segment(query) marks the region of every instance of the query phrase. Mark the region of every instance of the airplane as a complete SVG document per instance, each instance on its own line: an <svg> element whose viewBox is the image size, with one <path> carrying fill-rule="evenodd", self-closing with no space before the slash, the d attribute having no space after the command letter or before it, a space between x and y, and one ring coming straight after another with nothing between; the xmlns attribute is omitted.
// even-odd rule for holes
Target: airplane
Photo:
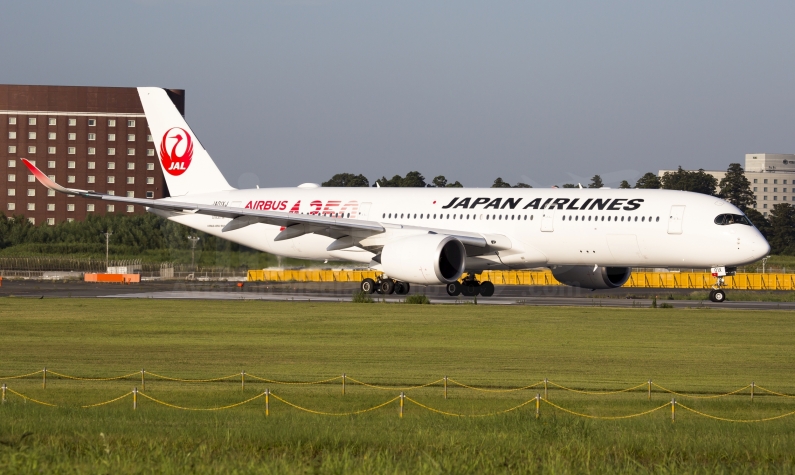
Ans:
<svg viewBox="0 0 795 475"><path fill-rule="evenodd" d="M483 270L548 268L560 283L593 290L618 288L628 281L633 267L710 268L716 280L709 298L717 303L726 300L724 276L734 275L737 266L757 261L769 253L770 245L739 208L717 197L683 191L639 189L503 188L331 188L308 183L288 188L236 189L230 186L185 120L162 88L140 87L138 91L152 136L159 145L159 159L171 197L160 199L126 197L60 186L26 159L22 160L38 181L51 190L92 199L144 206L148 211L191 228L265 252L287 257L355 262L381 272L380 277L361 281L362 292L406 295L412 284L445 285L449 296L493 296L494 284L476 279Z"/></svg>

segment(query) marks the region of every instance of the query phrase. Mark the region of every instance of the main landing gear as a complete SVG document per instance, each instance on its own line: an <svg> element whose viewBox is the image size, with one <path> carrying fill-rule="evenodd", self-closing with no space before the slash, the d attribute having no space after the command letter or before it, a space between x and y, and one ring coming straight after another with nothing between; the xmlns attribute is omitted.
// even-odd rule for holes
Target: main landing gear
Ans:
<svg viewBox="0 0 795 475"><path fill-rule="evenodd" d="M713 267L711 270L712 276L716 278L716 282L710 292L709 297L710 301L718 303L724 302L726 299L726 292L721 288L725 285L724 276L734 276L736 273L736 267L727 268L725 267Z"/></svg>
<svg viewBox="0 0 795 475"><path fill-rule="evenodd" d="M480 282L476 279L475 274L469 274L460 282L456 281L446 285L448 295L453 296L463 295L469 297L473 297L479 295L486 297L491 297L494 293L494 285L488 281Z"/></svg>
<svg viewBox="0 0 795 475"><path fill-rule="evenodd" d="M359 288L364 292L370 294L374 293L385 294L392 294L405 295L409 293L410 287L409 283L387 278L386 276L382 275L375 280L367 278L362 281Z"/></svg>

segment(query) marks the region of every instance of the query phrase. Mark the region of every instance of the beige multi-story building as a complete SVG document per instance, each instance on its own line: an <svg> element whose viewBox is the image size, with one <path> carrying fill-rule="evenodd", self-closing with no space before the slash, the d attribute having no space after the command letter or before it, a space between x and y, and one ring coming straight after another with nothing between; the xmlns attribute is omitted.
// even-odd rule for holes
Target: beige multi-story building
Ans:
<svg viewBox="0 0 795 475"><path fill-rule="evenodd" d="M142 206L111 204L53 192L38 184L19 159L26 158L57 182L69 187L140 198L160 198L169 196L159 162L156 144L152 140L136 88L0 85L0 153L4 155L0 166L3 170L0 180L0 211L8 217L23 216L33 223L53 225L65 221L81 220L91 213L143 213ZM169 96L184 116L184 90L168 90Z"/></svg>
<svg viewBox="0 0 795 475"><path fill-rule="evenodd" d="M745 175L750 182L757 202L756 209L766 216L775 204L784 202L795 205L795 154L750 153L745 155ZM703 170L704 172L713 176L719 181L725 176L726 171ZM665 173L672 173L677 170L660 170L658 176L662 177Z"/></svg>

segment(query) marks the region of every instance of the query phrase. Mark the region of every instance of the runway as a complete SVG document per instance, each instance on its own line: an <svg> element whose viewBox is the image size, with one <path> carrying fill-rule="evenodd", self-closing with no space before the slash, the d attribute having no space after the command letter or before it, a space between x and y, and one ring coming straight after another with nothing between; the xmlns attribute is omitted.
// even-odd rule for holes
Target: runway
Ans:
<svg viewBox="0 0 795 475"><path fill-rule="evenodd" d="M313 302L350 302L352 294L359 288L355 283L277 283L254 282L238 287L236 282L147 281L129 285L92 283L73 281L4 280L0 289L0 297L49 298L118 298L216 300L247 300ZM606 291L595 291L559 286L497 286L493 297L449 297L442 286L414 286L411 293L425 293L434 304L459 304L596 307L647 308L652 305L652 300L656 295L658 305L665 303L677 308L697 308L763 310L795 310L795 302L765 302L731 301L731 290L725 303L714 303L707 300L670 300L674 296L690 295L694 290L686 289L617 289ZM374 300L397 303L403 300L405 296L372 294Z"/></svg>

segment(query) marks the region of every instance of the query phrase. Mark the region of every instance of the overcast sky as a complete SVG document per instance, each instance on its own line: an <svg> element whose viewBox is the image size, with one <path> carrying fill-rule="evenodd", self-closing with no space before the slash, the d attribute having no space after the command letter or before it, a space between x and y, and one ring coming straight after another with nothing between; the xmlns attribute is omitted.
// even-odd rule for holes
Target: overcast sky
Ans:
<svg viewBox="0 0 795 475"><path fill-rule="evenodd" d="M240 2L230 1L3 2L0 18L0 83L112 86L156 86L185 89L187 119L232 185L293 186L303 182L321 182L338 172L362 173L370 179L418 170L428 179L440 174L469 186L489 186L498 175L510 183L522 181L538 186L586 180L600 173L610 185L624 178L633 182L643 172L674 167L723 169L752 152L795 153L795 2L562 2L326 1Z"/></svg>

